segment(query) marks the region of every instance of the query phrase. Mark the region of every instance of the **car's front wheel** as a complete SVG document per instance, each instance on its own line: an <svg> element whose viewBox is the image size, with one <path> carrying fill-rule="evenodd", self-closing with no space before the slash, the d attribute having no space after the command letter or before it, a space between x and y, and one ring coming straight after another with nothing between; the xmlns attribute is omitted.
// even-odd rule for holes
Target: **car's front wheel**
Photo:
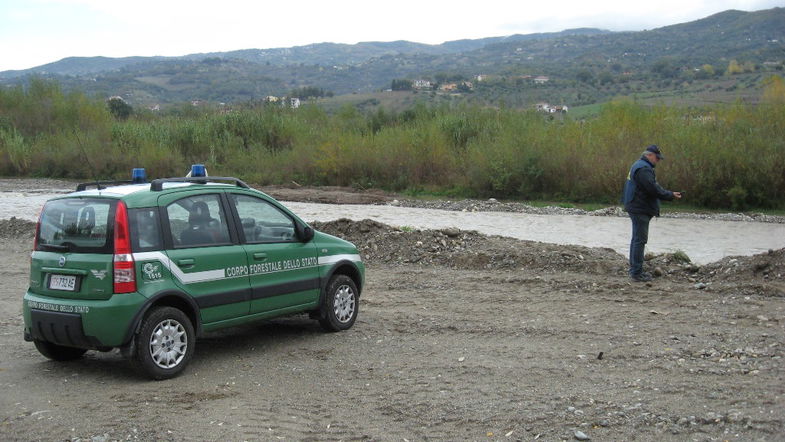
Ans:
<svg viewBox="0 0 785 442"><path fill-rule="evenodd" d="M146 315L136 340L133 359L138 369L149 377L159 380L171 378L181 373L185 368L193 354L195 345L195 335L193 326L189 318L181 310L171 307L155 307Z"/></svg>
<svg viewBox="0 0 785 442"><path fill-rule="evenodd" d="M77 359L83 356L87 350L85 349L63 346L40 340L35 340L34 344L36 348L43 356L56 361L68 361Z"/></svg>
<svg viewBox="0 0 785 442"><path fill-rule="evenodd" d="M323 329L332 332L344 330L351 328L357 317L359 306L359 293L355 283L349 276L340 274L332 277L328 283L322 302L319 321Z"/></svg>

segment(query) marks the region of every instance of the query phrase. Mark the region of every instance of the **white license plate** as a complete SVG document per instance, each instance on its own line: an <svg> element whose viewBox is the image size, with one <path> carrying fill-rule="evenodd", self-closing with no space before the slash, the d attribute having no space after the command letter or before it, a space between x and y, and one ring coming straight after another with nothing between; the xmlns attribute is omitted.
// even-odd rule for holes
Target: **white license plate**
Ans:
<svg viewBox="0 0 785 442"><path fill-rule="evenodd" d="M76 276L70 275L50 275L49 284L49 288L55 290L74 291L76 286Z"/></svg>

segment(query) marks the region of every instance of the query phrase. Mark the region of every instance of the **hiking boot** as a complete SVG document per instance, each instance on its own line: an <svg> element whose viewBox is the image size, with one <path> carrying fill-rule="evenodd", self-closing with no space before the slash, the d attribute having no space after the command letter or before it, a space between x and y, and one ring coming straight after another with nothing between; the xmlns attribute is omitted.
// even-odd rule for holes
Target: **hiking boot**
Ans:
<svg viewBox="0 0 785 442"><path fill-rule="evenodd" d="M647 272L642 272L644 273L631 275L631 279L636 282L648 282L652 280L653 278L651 274Z"/></svg>

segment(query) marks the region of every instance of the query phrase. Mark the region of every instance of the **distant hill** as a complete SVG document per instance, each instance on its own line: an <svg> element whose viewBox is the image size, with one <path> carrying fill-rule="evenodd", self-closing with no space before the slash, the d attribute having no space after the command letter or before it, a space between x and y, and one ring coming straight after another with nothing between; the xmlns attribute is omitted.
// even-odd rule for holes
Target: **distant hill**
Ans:
<svg viewBox="0 0 785 442"><path fill-rule="evenodd" d="M0 84L19 84L34 75L57 79L67 88L76 88L99 96L122 95L131 103L140 105L200 100L229 103L259 99L268 95L284 95L297 88L314 87L339 95L377 91L389 88L393 79L431 79L434 83L472 81L479 73L497 81L474 86L472 98L492 102L506 96L508 101L522 104L534 99L587 104L625 93L634 81L653 83L657 80L662 88L678 88L684 82L702 78L699 71L703 65L712 65L712 76L721 75L732 59L751 64L753 70L782 63L785 57L785 7L753 12L727 11L695 21L641 32L614 32L585 28L546 33L445 42L439 46L404 41L359 43L354 45L327 43L276 49L248 49L226 52L192 54L179 57L73 57L27 70L0 72ZM537 75L549 76L549 82L536 88L525 79Z"/></svg>
<svg viewBox="0 0 785 442"><path fill-rule="evenodd" d="M582 28L550 33L520 34L503 37L494 37L471 40L459 40L446 42L439 45L431 45L406 41L380 42L362 42L355 44L321 43L285 48L261 49L247 49L223 52L199 53L176 57L134 57L114 58L97 56L93 57L70 57L55 62L24 70L0 71L0 79L8 79L32 74L53 75L87 75L114 71L137 64L148 64L154 61L171 61L186 60L199 61L210 58L233 59L262 64L271 64L281 66L296 64L323 65L350 65L362 63L374 58L389 55L402 55L425 54L432 55L453 54L478 49L493 43L563 37L571 35L597 35L611 32L590 28Z"/></svg>

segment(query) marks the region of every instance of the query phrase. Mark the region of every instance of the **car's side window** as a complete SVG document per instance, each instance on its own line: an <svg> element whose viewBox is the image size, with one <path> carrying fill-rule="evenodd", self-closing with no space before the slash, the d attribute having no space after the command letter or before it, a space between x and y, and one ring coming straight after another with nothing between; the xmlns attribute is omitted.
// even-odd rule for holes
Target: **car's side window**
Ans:
<svg viewBox="0 0 785 442"><path fill-rule="evenodd" d="M225 214L222 208L218 194L207 194L182 198L167 206L167 216L174 246L179 248L230 244L230 238Z"/></svg>
<svg viewBox="0 0 785 442"><path fill-rule="evenodd" d="M296 242L294 220L288 216L272 204L262 199L244 195L232 195L231 199L236 208L242 224L242 229L246 243Z"/></svg>
<svg viewBox="0 0 785 442"><path fill-rule="evenodd" d="M129 212L132 246L134 252L140 252L158 250L162 249L162 240L160 232L158 212L157 208L142 208L138 209L130 209Z"/></svg>

